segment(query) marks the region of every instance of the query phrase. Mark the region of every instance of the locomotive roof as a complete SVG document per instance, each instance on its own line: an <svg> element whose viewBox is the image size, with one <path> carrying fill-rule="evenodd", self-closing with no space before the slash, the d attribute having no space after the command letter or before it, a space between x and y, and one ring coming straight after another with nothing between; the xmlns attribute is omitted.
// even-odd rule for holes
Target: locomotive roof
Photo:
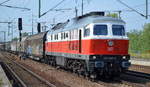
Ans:
<svg viewBox="0 0 150 87"><path fill-rule="evenodd" d="M95 15L88 15L90 14L87 15L82 17L82 16L77 17L70 20L67 20L67 21L63 23L59 23L52 28L49 32L57 33L63 31L71 30L74 29L81 28L91 23L121 23L125 24L126 23L122 20L118 18L106 17L107 16Z"/></svg>

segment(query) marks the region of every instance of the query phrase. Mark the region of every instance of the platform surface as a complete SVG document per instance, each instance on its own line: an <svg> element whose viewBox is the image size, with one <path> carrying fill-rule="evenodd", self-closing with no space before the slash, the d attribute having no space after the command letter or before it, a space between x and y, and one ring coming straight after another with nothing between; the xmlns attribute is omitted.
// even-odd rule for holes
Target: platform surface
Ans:
<svg viewBox="0 0 150 87"><path fill-rule="evenodd" d="M131 64L140 65L146 66L150 66L150 60L143 59L139 59L133 58L130 60Z"/></svg>
<svg viewBox="0 0 150 87"><path fill-rule="evenodd" d="M5 73L1 65L0 66L0 87L12 87L12 86Z"/></svg>

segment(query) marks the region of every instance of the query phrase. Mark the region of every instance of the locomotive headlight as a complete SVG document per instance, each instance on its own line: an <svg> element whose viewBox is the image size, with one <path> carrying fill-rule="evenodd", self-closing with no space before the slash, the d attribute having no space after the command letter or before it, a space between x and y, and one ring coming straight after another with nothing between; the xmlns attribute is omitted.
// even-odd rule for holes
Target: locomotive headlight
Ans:
<svg viewBox="0 0 150 87"><path fill-rule="evenodd" d="M93 56L93 59L96 59L96 56Z"/></svg>
<svg viewBox="0 0 150 87"><path fill-rule="evenodd" d="M125 55L121 57L123 58L122 59L126 60L130 60L130 56L129 55Z"/></svg>
<svg viewBox="0 0 150 87"><path fill-rule="evenodd" d="M115 45L114 44L114 42L112 41L108 41L108 45L111 46Z"/></svg>
<svg viewBox="0 0 150 87"><path fill-rule="evenodd" d="M121 57L124 59L126 59L126 56Z"/></svg>

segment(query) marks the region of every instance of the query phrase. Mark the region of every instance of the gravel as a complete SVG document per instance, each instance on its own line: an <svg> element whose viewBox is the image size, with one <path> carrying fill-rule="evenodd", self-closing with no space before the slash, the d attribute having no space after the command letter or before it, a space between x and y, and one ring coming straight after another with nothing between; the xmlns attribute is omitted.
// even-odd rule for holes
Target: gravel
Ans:
<svg viewBox="0 0 150 87"><path fill-rule="evenodd" d="M99 84L95 82L90 82L92 81L87 80L84 78L78 76L72 73L67 72L62 70L59 70L46 64L37 62L29 59L24 60L20 60L19 57L16 56L12 54L7 53L7 55L10 55L11 57L12 58L21 64L25 66L34 72L41 76L45 79L47 80L58 87L104 87L104 86Z"/></svg>

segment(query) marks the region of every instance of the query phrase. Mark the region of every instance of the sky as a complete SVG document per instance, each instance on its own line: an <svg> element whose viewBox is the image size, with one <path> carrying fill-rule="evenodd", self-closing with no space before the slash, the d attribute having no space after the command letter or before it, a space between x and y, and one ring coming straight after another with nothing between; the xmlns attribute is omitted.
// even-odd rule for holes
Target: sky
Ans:
<svg viewBox="0 0 150 87"><path fill-rule="evenodd" d="M8 28L8 24L0 23L0 37L0 42L4 40L3 35L4 37L4 33L1 32L2 31L6 31L6 33L7 41L8 41L15 37L18 37L19 35L18 27L17 22L18 18L22 18L23 22L23 31L21 32L31 32L32 30L32 19L33 21L33 25L34 33L38 32L37 31L37 22L42 22L42 26L43 25L49 26L47 27L47 31L49 28L50 30L51 24L56 23L63 22L74 17L75 17L75 6L77 7L78 11L78 15L81 15L81 1L83 0L63 0L63 1L60 5L59 5L54 9L69 9L71 10L55 11L51 11L49 12L45 15L40 18L38 18L38 1L40 0L11 0L7 2L3 5L17 6L18 7L28 8L31 10L26 10L11 8L0 6L0 22L8 21L12 21L11 27L9 31ZM116 0L84 0L84 13L87 13L93 11L107 11L107 14L109 10L110 11L112 12L117 10L130 10L125 6L120 3ZM146 19L140 15L135 12L125 11L124 11L121 13L121 17L126 23L126 29L129 33L130 32L135 29L140 30L141 30L145 23L150 23L150 17L147 19ZM146 9L145 8L145 0L120 0L122 1L131 7L135 9L140 12L140 13L145 14ZM62 1L62 0L45 0L41 0L41 14L56 6L58 3ZM0 4L1 3L8 0L0 0ZM147 3L150 5L150 1ZM150 7L149 5L149 11L150 11ZM13 30L13 35L12 33ZM150 12L149 13L150 16ZM55 19L55 23L54 21Z"/></svg>

